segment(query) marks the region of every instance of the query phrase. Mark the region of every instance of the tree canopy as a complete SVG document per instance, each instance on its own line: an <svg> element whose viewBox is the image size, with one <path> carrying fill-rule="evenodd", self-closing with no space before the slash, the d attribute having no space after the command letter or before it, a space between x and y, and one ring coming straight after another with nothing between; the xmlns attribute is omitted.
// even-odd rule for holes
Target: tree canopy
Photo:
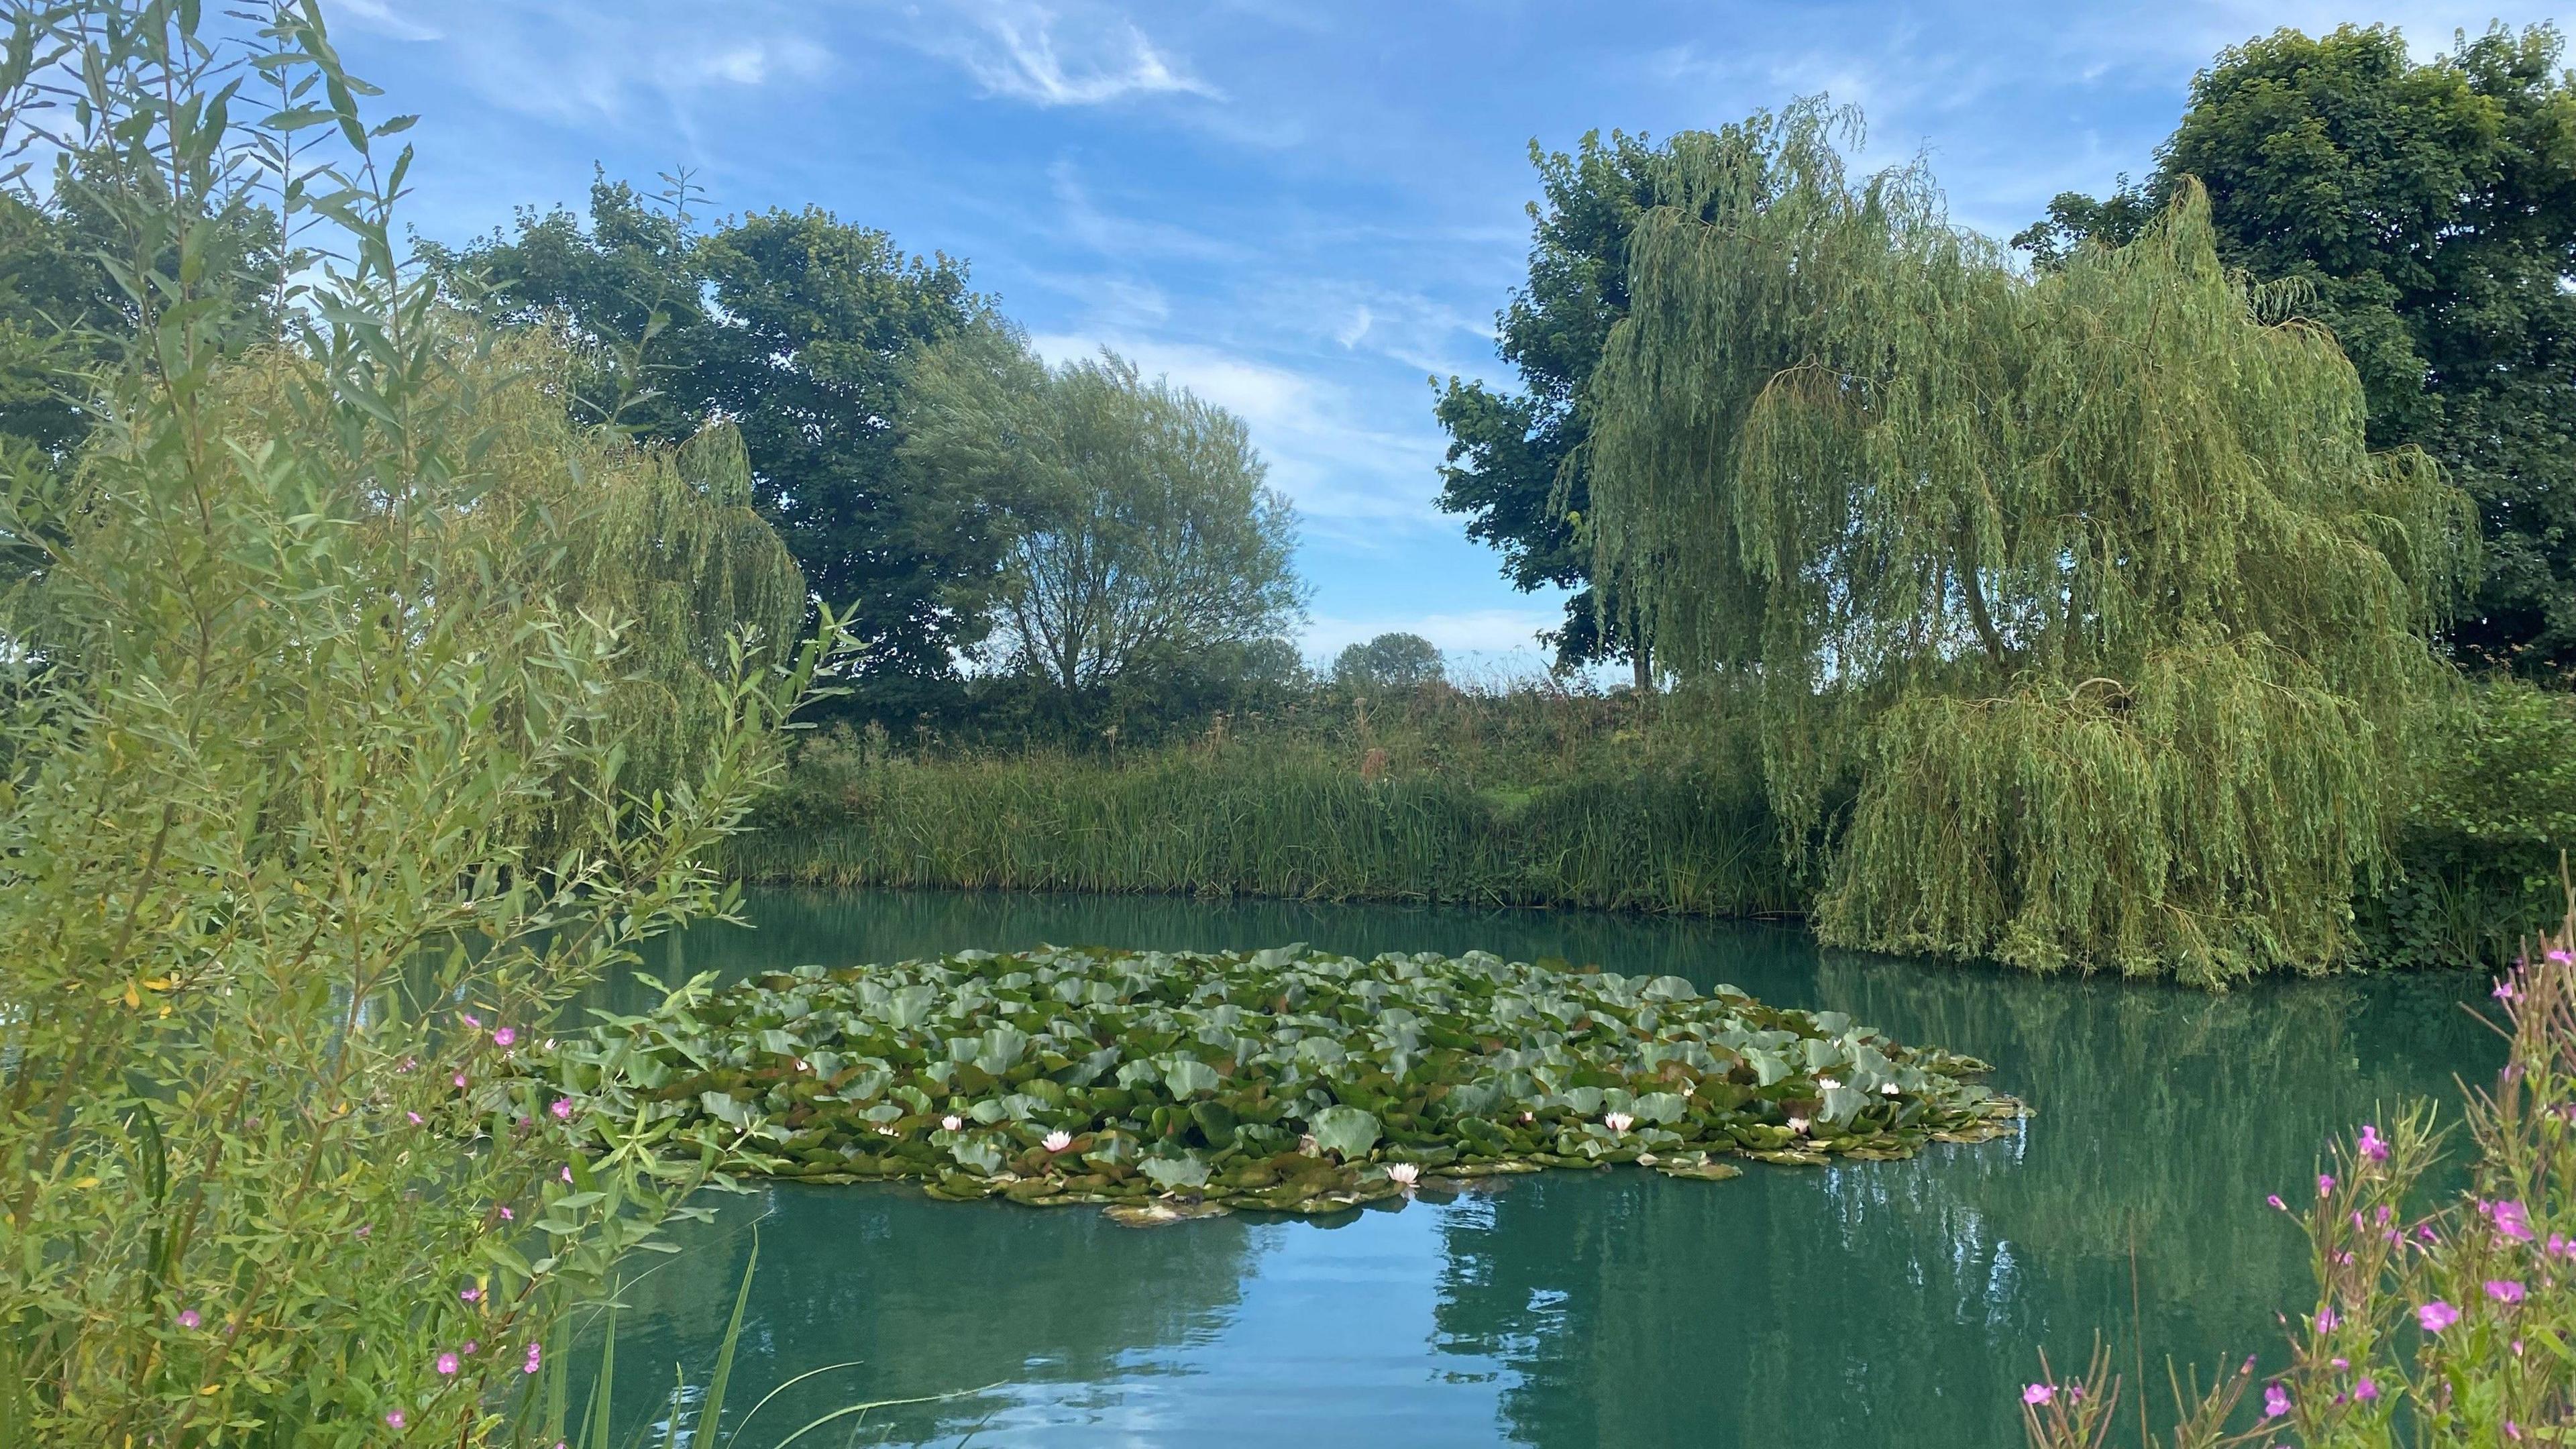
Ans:
<svg viewBox="0 0 2576 1449"><path fill-rule="evenodd" d="M1597 591L1580 521L1589 506L1584 444L1591 431L1586 389L1600 360L1603 341L1627 309L1629 232L1653 199L1650 166L1656 153L1646 136L1613 132L1605 143L1598 132L1586 134L1573 154L1530 148L1543 199L1528 206L1533 228L1527 280L1496 319L1499 356L1519 372L1522 387L1511 393L1451 377L1436 399L1435 417L1451 438L1441 471L1443 510L1468 515L1467 533L1503 552L1505 576L1524 591L1552 585L1575 590L1556 636L1560 660L1570 663L1629 658L1642 684L1651 677L1627 612Z"/></svg>
<svg viewBox="0 0 2576 1449"><path fill-rule="evenodd" d="M2260 278L2303 283L2300 311L2330 329L2361 375L2372 446L2419 445L2480 503L2488 557L2480 588L2445 631L2460 653L2542 674L2576 671L2576 276L2576 104L2554 28L2493 29L2424 64L2413 61L2396 29L2346 26L2320 38L2285 29L2225 51L2193 82L2189 108L2146 182L2099 200L2071 192L2053 201L2048 218L2015 238L2047 268L2089 240L2115 246L2134 236L2190 178L2206 189L2218 256Z"/></svg>
<svg viewBox="0 0 2576 1449"><path fill-rule="evenodd" d="M2445 674L2424 641L2472 566L2475 511L2418 450L2369 451L2360 378L2327 329L2290 314L2295 291L2248 289L2219 259L2206 196L2191 184L2125 248L2087 247L2037 281L2015 271L2003 247L1953 226L1922 163L1852 180L1836 144L1858 117L1804 104L1670 146L1630 248L1630 314L1612 330L1591 389L1596 574L1632 596L1659 659L1687 675L1749 674L1764 712L1766 782L1787 834L1824 872L1816 923L1826 940L1875 948L2224 979L2274 965L2316 969L2348 951L2350 890L2384 862L2390 767L2411 719Z"/></svg>
<svg viewBox="0 0 2576 1449"><path fill-rule="evenodd" d="M1265 470L1239 417L1163 381L1144 382L1133 364L1112 354L1051 369L1005 328L983 328L925 352L911 380L903 421L907 464L1009 510L1013 521L996 601L996 625L1013 664L1071 702L1143 676L1167 674L1197 656L1238 651L1276 636L1302 612L1302 592L1292 568L1296 517L1286 498L1264 484Z"/></svg>
<svg viewBox="0 0 2576 1449"><path fill-rule="evenodd" d="M981 639L1006 521L993 505L944 474L908 472L898 457L907 361L915 349L982 323L990 302L969 290L962 262L905 255L884 232L852 225L818 209L761 212L697 232L684 186L659 209L631 187L602 180L593 187L588 229L568 210L522 214L511 237L494 236L443 260L447 270L479 280L487 313L501 320L559 328L581 348L585 366L571 388L577 413L676 443L714 419L728 419L741 434L756 506L786 540L816 597L848 612L851 632L866 646L859 673L867 701L892 713L923 706L955 689L957 654Z"/></svg>
<svg viewBox="0 0 2576 1449"><path fill-rule="evenodd" d="M1330 676L1337 687L1354 691L1406 691L1441 681L1445 676L1445 663L1440 649L1417 633L1389 632L1345 646L1335 657Z"/></svg>

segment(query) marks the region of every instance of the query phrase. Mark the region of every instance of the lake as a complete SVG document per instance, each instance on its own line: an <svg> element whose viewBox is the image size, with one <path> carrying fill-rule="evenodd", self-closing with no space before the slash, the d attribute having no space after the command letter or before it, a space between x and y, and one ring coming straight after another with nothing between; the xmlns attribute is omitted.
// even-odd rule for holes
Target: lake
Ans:
<svg viewBox="0 0 2576 1449"><path fill-rule="evenodd" d="M2037 1109L2018 1134L1978 1146L1934 1145L1908 1162L1748 1168L1742 1179L1706 1184L1631 1169L1509 1178L1500 1191L1309 1221L1236 1216L1151 1230L1118 1227L1090 1208L938 1203L907 1187L774 1185L734 1200L632 1289L618 1347L620 1395L639 1408L682 1366L703 1383L757 1227L760 1256L728 1405L729 1423L794 1374L855 1360L782 1393L741 1442L758 1449L842 1404L964 1391L959 1397L836 1421L803 1444L1438 1446L2000 1446L2020 1443L2017 1398L2043 1350L2072 1373L2102 1334L2135 1384L2140 1359L2161 1407L2167 1367L2285 1361L2278 1315L2313 1308L2304 1236L2262 1200L2310 1181L2327 1137L2429 1095L2456 1121L2457 1079L2484 1080L2501 1062L2500 1043L2462 1007L2483 1000L2483 979L2420 975L2277 983L2214 996L2163 986L2019 974L1827 951L1787 926L1556 913L1136 898L852 892L754 894L751 930L710 926L663 944L654 974L880 961L978 947L1254 948L1303 941L1346 953L1483 950L1736 985L1778 1006L1844 1010L1908 1043L1941 1044L1994 1062L1993 1084ZM644 989L627 982L606 995L633 1010Z"/></svg>

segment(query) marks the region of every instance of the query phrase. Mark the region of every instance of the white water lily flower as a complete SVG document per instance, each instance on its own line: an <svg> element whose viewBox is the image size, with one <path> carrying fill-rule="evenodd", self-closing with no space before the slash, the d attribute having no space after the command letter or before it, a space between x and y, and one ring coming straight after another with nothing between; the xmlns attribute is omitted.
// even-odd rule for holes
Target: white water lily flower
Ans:
<svg viewBox="0 0 2576 1449"><path fill-rule="evenodd" d="M1395 1163L1386 1167L1386 1174L1389 1180L1408 1190L1416 1187L1420 1176L1420 1168L1414 1163Z"/></svg>
<svg viewBox="0 0 2576 1449"><path fill-rule="evenodd" d="M1049 1133L1044 1139L1042 1144L1045 1150L1051 1153L1060 1153L1069 1149L1073 1140L1072 1135L1060 1129Z"/></svg>
<svg viewBox="0 0 2576 1449"><path fill-rule="evenodd" d="M1820 1076L1817 1080L1817 1085L1820 1091L1830 1091L1839 1089L1841 1085L1835 1078Z"/></svg>
<svg viewBox="0 0 2576 1449"><path fill-rule="evenodd" d="M1535 1122L1535 1112L1525 1111L1520 1114L1520 1121L1524 1124L1530 1124Z"/></svg>
<svg viewBox="0 0 2576 1449"><path fill-rule="evenodd" d="M878 1123L875 1129L879 1134L889 1136L900 1136L899 1130L890 1123Z"/></svg>
<svg viewBox="0 0 2576 1449"><path fill-rule="evenodd" d="M1894 1081L1882 1083L1880 1090L1882 1095L1891 1097L1900 1095L1900 1087Z"/></svg>
<svg viewBox="0 0 2576 1449"><path fill-rule="evenodd" d="M1787 1119L1787 1125L1794 1134L1803 1135L1808 1132L1811 1120L1805 1117L1793 1116Z"/></svg>
<svg viewBox="0 0 2576 1449"><path fill-rule="evenodd" d="M1625 1133L1633 1124L1632 1115L1622 1112L1610 1112L1603 1120L1605 1125L1614 1133Z"/></svg>
<svg viewBox="0 0 2576 1449"><path fill-rule="evenodd" d="M951 1132L956 1132L962 1130L963 1122L961 1117L953 1113L944 1116L941 1120L941 1125L944 1130Z"/></svg>

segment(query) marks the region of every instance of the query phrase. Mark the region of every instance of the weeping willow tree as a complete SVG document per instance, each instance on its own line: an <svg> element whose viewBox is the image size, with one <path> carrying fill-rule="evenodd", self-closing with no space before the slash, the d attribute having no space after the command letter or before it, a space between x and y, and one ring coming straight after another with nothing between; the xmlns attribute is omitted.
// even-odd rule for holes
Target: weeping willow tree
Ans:
<svg viewBox="0 0 2576 1449"><path fill-rule="evenodd" d="M617 653L593 726L617 741L606 753L571 752L529 825L537 845L556 848L610 830L655 793L690 778L725 737L740 667L790 663L811 606L802 574L783 541L755 509L746 447L731 424L715 423L678 446L653 445L572 421L563 402L574 364L561 342L539 331L490 336L454 315L437 315L440 358L407 401L414 417L357 426L333 400L334 384L308 352L278 347L252 354L212 375L216 424L243 449L294 449L330 458L339 477L359 481L342 505L356 535L399 530L430 557L474 560L431 596L401 606L478 617L463 592L542 597L563 614L614 628ZM15 633L49 658L73 666L102 648L104 632L134 626L69 596L50 602L40 577L15 611ZM476 649L524 654L528 643L506 622ZM406 430L431 423L446 437L416 448ZM490 729L521 728L528 722L494 718ZM108 510L68 510L107 520Z"/></svg>
<svg viewBox="0 0 2576 1449"><path fill-rule="evenodd" d="M1827 941L1877 949L2222 980L2269 968L2322 969L2350 951L2350 900L2386 863L2392 777L2407 726L2447 677L2425 640L2474 563L2474 511L2420 453L2367 451L2359 381L2330 334L2292 314L2297 297L2250 286L2217 262L2205 196L2193 185L2130 247L2090 251L2046 279L2018 275L1995 243L1952 226L1922 163L1853 180L1835 143L1857 136L1857 118L1811 103L1672 145L1631 249L1632 312L1612 333L1596 380L1591 529L1601 571L1637 603L1658 656L1686 675L1742 677L1762 701L1765 780L1793 850L1822 873L1816 924Z"/></svg>

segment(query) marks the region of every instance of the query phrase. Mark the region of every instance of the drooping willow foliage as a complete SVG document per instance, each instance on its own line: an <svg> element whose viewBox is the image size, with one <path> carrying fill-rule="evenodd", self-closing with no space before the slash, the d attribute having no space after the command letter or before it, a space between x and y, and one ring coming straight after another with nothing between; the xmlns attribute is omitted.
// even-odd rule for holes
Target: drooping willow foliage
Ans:
<svg viewBox="0 0 2576 1449"><path fill-rule="evenodd" d="M1827 940L1872 948L2222 979L2272 967L2324 968L2349 950L2349 898L2383 866L2392 768L2409 720L2446 678L2424 638L2475 563L2472 507L2421 454L2367 452L2359 382L2330 334L2290 314L2297 297L2250 287L2216 261L2204 194L2189 185L2139 241L2035 280L2016 273L1995 243L1952 226L1921 162L1853 181L1835 144L1858 120L1812 103L1674 144L1631 253L1632 314L1612 333L1596 385L1591 527L1602 570L1640 604L1658 655L1683 673L1750 676L1763 703L1766 781L1789 838L1823 869L1817 924Z"/></svg>
<svg viewBox="0 0 2576 1449"><path fill-rule="evenodd" d="M469 585L456 577L402 608L466 607L459 588L547 598L566 616L616 627L617 660L597 713L620 747L607 757L579 757L531 819L532 844L556 848L613 826L614 814L689 776L724 733L738 647L747 646L771 666L791 662L810 606L801 570L777 533L754 509L748 457L738 432L719 422L679 446L651 445L571 420L562 401L572 361L557 340L537 332L488 337L457 316L431 314L432 325L446 328L438 372L423 379L411 401L419 416L464 433L467 446L413 451L401 427L351 428L344 411L322 406L331 385L305 353L283 347L256 353L214 374L218 425L244 448L270 439L334 458L340 476L366 481L348 497L355 531L439 529L434 552L479 560ZM30 624L40 648L75 663L101 628L132 627L92 607L46 608L40 584ZM522 652L525 642L505 635L479 641L484 650Z"/></svg>

